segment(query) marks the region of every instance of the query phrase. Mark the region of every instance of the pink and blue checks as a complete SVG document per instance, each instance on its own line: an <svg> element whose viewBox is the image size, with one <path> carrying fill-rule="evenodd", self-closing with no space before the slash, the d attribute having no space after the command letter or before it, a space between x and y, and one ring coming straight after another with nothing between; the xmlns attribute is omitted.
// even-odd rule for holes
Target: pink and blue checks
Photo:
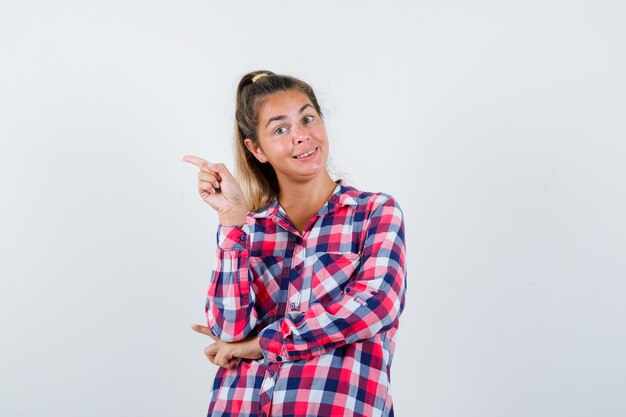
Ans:
<svg viewBox="0 0 626 417"><path fill-rule="evenodd" d="M302 235L297 231L276 199L269 205L248 215L244 227L219 225L216 262L209 286L206 307L208 324L214 334L224 341L232 343L258 334L264 357L256 360L242 360L236 369L219 368L214 381L208 416L367 416L394 416L390 384L390 369L396 344L395 340L400 315L405 307L406 275L403 213L395 200L387 194L358 191L340 179L331 197L308 224Z"/></svg>

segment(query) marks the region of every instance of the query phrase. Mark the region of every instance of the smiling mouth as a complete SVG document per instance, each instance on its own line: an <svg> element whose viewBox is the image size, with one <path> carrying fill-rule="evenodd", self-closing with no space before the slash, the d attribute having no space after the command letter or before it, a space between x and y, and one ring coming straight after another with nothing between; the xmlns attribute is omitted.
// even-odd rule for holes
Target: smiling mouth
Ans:
<svg viewBox="0 0 626 417"><path fill-rule="evenodd" d="M316 147L316 148L308 152L306 152L302 154L295 156L292 157L295 159L302 159L307 157L315 153L318 149L318 147Z"/></svg>

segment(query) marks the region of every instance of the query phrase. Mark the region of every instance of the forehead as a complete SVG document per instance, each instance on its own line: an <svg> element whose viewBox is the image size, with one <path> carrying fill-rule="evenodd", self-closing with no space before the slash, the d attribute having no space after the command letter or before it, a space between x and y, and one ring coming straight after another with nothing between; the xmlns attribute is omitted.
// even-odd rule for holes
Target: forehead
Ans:
<svg viewBox="0 0 626 417"><path fill-rule="evenodd" d="M273 94L264 99L259 110L258 118L260 122L267 120L272 117L284 115L286 116L297 115L299 110L306 104L313 106L307 95L297 90L280 91Z"/></svg>

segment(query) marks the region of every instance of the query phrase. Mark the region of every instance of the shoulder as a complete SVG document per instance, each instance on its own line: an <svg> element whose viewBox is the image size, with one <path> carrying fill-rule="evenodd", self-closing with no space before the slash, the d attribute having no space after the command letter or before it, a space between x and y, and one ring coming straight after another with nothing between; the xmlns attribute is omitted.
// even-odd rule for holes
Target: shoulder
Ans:
<svg viewBox="0 0 626 417"><path fill-rule="evenodd" d="M368 191L360 190L344 181L345 180L341 180L342 188L342 197L345 196L346 200L350 199L356 210L367 213L366 217L370 217L374 213L378 211L387 211L391 210L401 217L403 217L402 211L398 202L392 195L381 191Z"/></svg>

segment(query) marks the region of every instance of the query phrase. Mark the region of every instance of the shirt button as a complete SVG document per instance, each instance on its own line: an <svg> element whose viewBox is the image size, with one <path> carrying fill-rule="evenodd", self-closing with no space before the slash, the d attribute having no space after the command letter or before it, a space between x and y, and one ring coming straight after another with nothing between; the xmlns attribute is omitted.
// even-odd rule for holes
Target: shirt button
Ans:
<svg viewBox="0 0 626 417"><path fill-rule="evenodd" d="M274 377L274 371L270 371L269 375L271 376L269 377Z"/></svg>
<svg viewBox="0 0 626 417"><path fill-rule="evenodd" d="M295 241L296 241L297 244L301 244L302 242L302 238L300 237L296 237Z"/></svg>
<svg viewBox="0 0 626 417"><path fill-rule="evenodd" d="M295 303L291 303L290 306L291 309L295 309L296 308L296 304Z"/></svg>
<svg viewBox="0 0 626 417"><path fill-rule="evenodd" d="M241 242L242 241L246 240L246 236L244 235L243 234L240 238Z"/></svg>
<svg viewBox="0 0 626 417"><path fill-rule="evenodd" d="M277 356L276 359L278 362L282 361L282 357L281 356Z"/></svg>

